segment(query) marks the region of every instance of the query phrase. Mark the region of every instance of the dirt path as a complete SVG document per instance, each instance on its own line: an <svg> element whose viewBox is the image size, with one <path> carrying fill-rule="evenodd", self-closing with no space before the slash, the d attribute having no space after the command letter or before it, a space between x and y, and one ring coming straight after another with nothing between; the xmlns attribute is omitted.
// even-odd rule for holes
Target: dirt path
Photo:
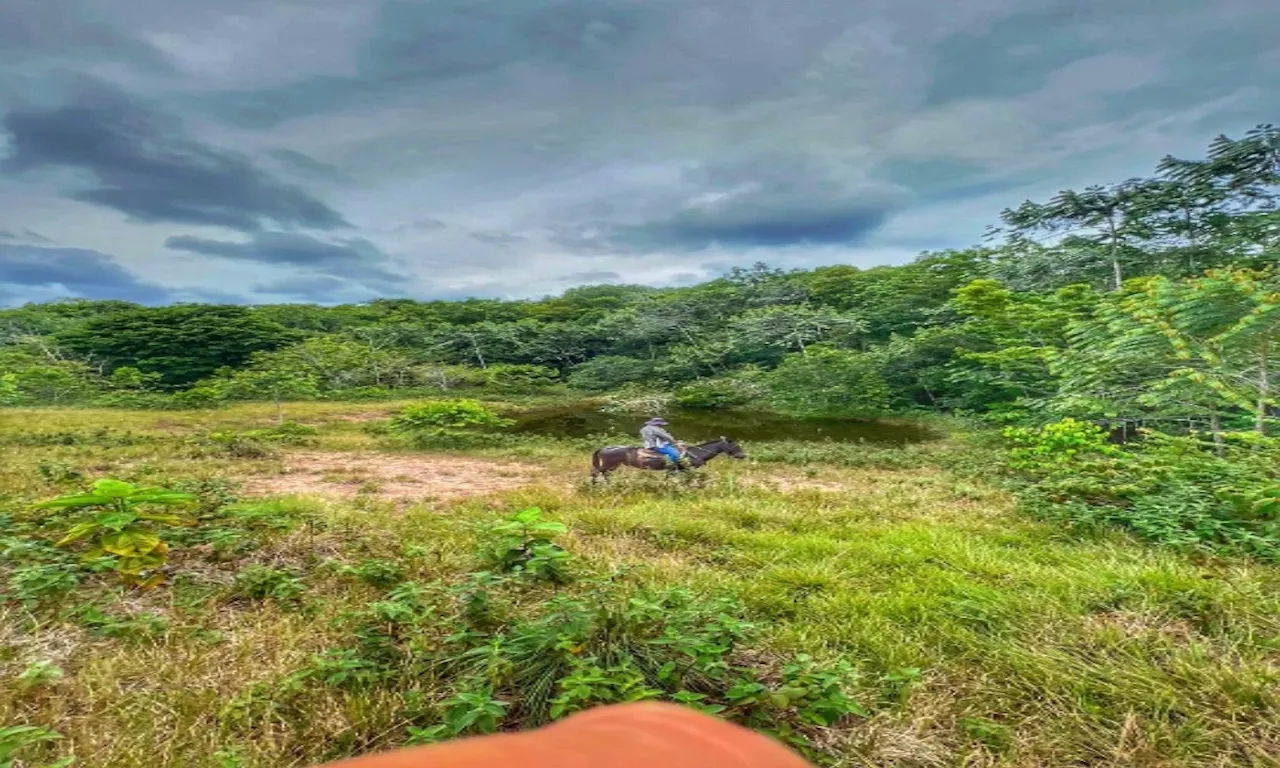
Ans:
<svg viewBox="0 0 1280 768"><path fill-rule="evenodd" d="M540 468L534 465L447 456L413 456L373 453L299 452L285 456L285 471L278 475L250 477L245 482L245 493L251 495L316 495L346 500L361 495L410 501L431 500L452 500L511 489L533 482Z"/></svg>

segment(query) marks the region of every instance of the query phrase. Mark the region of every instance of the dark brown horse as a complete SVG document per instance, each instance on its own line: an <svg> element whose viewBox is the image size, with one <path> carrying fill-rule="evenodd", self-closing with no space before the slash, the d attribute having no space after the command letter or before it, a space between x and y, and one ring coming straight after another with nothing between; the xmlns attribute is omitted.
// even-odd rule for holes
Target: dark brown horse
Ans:
<svg viewBox="0 0 1280 768"><path fill-rule="evenodd" d="M595 451L592 457L592 482L603 476L607 481L610 472L623 465L649 470L685 471L684 467L672 467L665 456L642 448L625 446L609 446ZM687 447L685 451L684 462L690 467L696 468L702 466L715 457L723 454L735 459L746 459L745 453L736 443L724 436L717 440Z"/></svg>

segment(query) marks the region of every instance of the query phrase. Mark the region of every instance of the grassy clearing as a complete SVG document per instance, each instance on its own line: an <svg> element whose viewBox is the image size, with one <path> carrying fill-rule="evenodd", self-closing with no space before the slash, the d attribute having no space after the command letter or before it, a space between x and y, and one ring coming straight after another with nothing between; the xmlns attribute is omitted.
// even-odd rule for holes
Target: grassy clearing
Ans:
<svg viewBox="0 0 1280 768"><path fill-rule="evenodd" d="M1081 539L1014 513L1011 500L985 483L944 469L977 449L953 442L891 450L838 446L746 445L751 462L712 464L703 488L632 473L598 489L585 485L583 445L525 439L471 452L475 458L515 458L544 467L545 479L505 492L457 501L408 503L370 492L346 501L287 499L209 524L222 536L174 548L172 584L146 594L123 593L104 576L88 576L67 596L40 604L16 599L12 578L24 565L15 554L0 565L9 597L0 616L0 725L29 724L57 730L66 740L32 747L32 760L74 754L83 766L296 766L405 743L411 728L431 725L443 692L431 675L389 683L349 684L326 652L351 649L359 612L389 594L378 568L437 592L457 588L478 567L479 528L531 506L569 527L560 540L582 574L624 572L629 583L732 596L761 631L739 661L769 671L793 653L812 653L822 666L848 660L859 673L850 693L868 713L807 734L838 764L866 766L1270 766L1280 760L1280 571L1263 565L1230 560L1199 561L1114 536ZM21 526L30 504L104 475L197 489L212 510L236 493L226 480L281 471L281 457L229 457L188 442L202 431L267 425L274 415L269 404L199 414L44 409L0 411L0 511ZM306 451L371 451L379 445L360 419L390 410L391 404L291 405L290 417L320 427ZM533 615L555 594L572 597L587 588L582 581L497 594L514 616ZM441 614L416 629L412 641L430 645L459 630L454 616ZM39 661L61 668L62 676L29 673Z"/></svg>

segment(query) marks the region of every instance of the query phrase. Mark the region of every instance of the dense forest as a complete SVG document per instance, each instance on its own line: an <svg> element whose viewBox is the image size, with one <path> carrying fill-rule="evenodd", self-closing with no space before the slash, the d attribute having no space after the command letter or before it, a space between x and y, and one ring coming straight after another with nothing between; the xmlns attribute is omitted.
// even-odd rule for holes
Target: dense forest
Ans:
<svg viewBox="0 0 1280 768"><path fill-rule="evenodd" d="M1007 426L1007 434L1029 457L1050 443L1081 443L1068 482L1047 462L1024 461L1054 502L1077 518L1111 517L1163 540L1212 541L1255 551L1275 552L1276 525L1249 494L1270 493L1273 462L1262 459L1276 412L1274 347L1280 346L1280 130L1264 125L1239 138L1218 137L1198 161L1166 157L1151 176L1075 190L1005 210L985 246L923 255L911 264L861 269L842 265L787 271L759 264L694 287L662 289L625 285L587 285L541 301L383 299L357 305L141 306L115 301L67 300L0 311L0 402L10 405L71 404L166 408L202 407L226 400L374 399L466 390L515 391L559 387L590 393L665 392L684 407L721 408L761 403L797 416L873 417L922 409L972 416ZM1149 445L1141 457L1164 449L1170 470L1157 494L1150 465L1111 456L1110 441L1142 436ZM1137 502L1164 498L1155 512ZM1085 456L1102 462L1091 476Z"/></svg>

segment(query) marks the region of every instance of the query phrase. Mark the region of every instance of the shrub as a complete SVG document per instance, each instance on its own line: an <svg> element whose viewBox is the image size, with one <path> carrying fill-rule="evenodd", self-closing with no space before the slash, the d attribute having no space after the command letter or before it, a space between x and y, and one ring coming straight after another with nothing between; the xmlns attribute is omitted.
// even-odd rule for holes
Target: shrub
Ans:
<svg viewBox="0 0 1280 768"><path fill-rule="evenodd" d="M473 630L455 635L436 661L452 677L455 696L442 704L444 724L462 724L461 732L454 727L423 729L414 734L420 740L447 738L489 727L532 726L601 704L648 699L673 700L771 731L796 744L807 743L802 731L809 726L829 726L852 714L866 714L846 692L854 673L847 663L825 669L806 656L797 657L772 681L756 673L737 651L756 629L739 618L735 601L700 599L687 590L637 591L602 582L580 598L559 597L548 600L540 614L490 635ZM461 710L487 712L496 719L493 723L461 716ZM495 701L507 704L500 713L488 703Z"/></svg>
<svg viewBox="0 0 1280 768"><path fill-rule="evenodd" d="M1147 431L1142 442L1123 448L1106 444L1104 435L1094 426L1066 420L1038 429L1006 429L1012 445L1007 461L1024 502L1036 514L1078 527L1118 526L1146 539L1180 549L1253 555L1268 560L1280 560L1280 450L1251 441L1237 445L1231 439L1218 448L1195 436L1172 436Z"/></svg>
<svg viewBox="0 0 1280 768"><path fill-rule="evenodd" d="M565 569L570 555L552 541L554 536L567 530L563 523L542 521L540 509L530 508L517 513L507 520L488 529L487 534L491 540L485 551L487 565L503 573L517 572L531 577L556 583L563 583L569 579Z"/></svg>
<svg viewBox="0 0 1280 768"><path fill-rule="evenodd" d="M842 350L812 346L806 354L787 355L768 379L771 403L780 411L803 418L822 417L873 417L885 414L889 409L890 391L881 374L879 364L870 355Z"/></svg>
<svg viewBox="0 0 1280 768"><path fill-rule="evenodd" d="M1009 464L1014 468L1035 471L1050 467L1071 463L1081 454L1094 454L1113 457L1122 453L1118 448L1107 443L1107 432L1099 426L1069 418L1036 428L1018 427L1008 427L1002 433L1011 446Z"/></svg>
<svg viewBox="0 0 1280 768"><path fill-rule="evenodd" d="M553 386L560 380L558 374L554 369L536 365L494 364L483 370L485 385L507 392L535 391Z"/></svg>
<svg viewBox="0 0 1280 768"><path fill-rule="evenodd" d="M441 444L446 445L465 443L466 439L474 436L482 430L508 426L515 422L499 416L483 404L473 400L443 400L429 402L407 407L390 419L388 425L390 431L408 438L417 445Z"/></svg>
<svg viewBox="0 0 1280 768"><path fill-rule="evenodd" d="M153 588L164 580L159 570L167 561L168 545L159 537L157 526L188 524L187 519L174 514L145 511L146 507L182 505L194 501L196 496L157 488L141 488L119 480L102 479L95 482L88 493L66 495L38 504L36 508L57 509L95 510L70 528L58 543L61 547L86 538L92 544L85 558L114 557L114 569L126 585Z"/></svg>
<svg viewBox="0 0 1280 768"><path fill-rule="evenodd" d="M607 355L594 358L573 368L568 377L568 384L574 388L590 392L605 392L621 388L633 382L662 383L655 380L655 365L653 361L622 356Z"/></svg>
<svg viewBox="0 0 1280 768"><path fill-rule="evenodd" d="M676 405L686 408L697 409L723 409L747 405L766 395L766 389L759 383L748 378L726 377L714 379L704 379L693 382L677 389L674 396Z"/></svg>

